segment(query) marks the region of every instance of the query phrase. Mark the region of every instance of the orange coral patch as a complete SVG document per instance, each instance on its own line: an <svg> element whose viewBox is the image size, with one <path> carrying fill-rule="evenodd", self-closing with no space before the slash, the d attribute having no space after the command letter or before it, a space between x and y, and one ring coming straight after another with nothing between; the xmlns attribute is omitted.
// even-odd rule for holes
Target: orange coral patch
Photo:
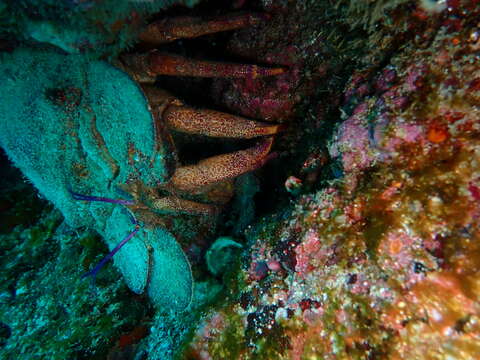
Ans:
<svg viewBox="0 0 480 360"><path fill-rule="evenodd" d="M434 125L429 128L427 136L428 140L434 143L441 143L445 141L448 137L448 131L446 128Z"/></svg>

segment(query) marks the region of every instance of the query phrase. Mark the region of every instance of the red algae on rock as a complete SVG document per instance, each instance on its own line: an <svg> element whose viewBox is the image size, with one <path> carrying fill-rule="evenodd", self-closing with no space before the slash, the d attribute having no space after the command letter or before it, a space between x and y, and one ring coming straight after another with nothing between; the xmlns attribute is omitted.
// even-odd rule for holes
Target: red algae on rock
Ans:
<svg viewBox="0 0 480 360"><path fill-rule="evenodd" d="M476 53L480 45L476 20L480 11L468 3L448 2L446 10L456 16L439 18L431 42L420 48L414 41L391 58L385 69L369 80L355 73L345 95L345 120L338 128L330 144L330 155L342 163L346 175L320 191L299 197L288 216L267 218L248 234L252 245L238 277L241 291L232 294L233 301L207 315L187 350L192 358L211 359L476 359L480 353L480 206L480 137L479 88L480 70ZM469 16L463 16L461 5L468 6ZM437 11L424 16L438 16Z"/></svg>
<svg viewBox="0 0 480 360"><path fill-rule="evenodd" d="M330 72L336 72L335 63L341 61L334 55L338 52L333 45L333 41L325 41L338 21L334 16L335 11L327 4L319 2L289 1L254 1L259 10L268 14L268 19L257 26L235 32L228 44L229 52L236 56L272 66L282 66L289 71L275 77L252 79L215 80L213 90L214 97L224 106L247 117L261 119L266 121L289 122L295 115L296 106L307 96L313 93L318 83ZM319 27L319 19L322 19L322 28Z"/></svg>

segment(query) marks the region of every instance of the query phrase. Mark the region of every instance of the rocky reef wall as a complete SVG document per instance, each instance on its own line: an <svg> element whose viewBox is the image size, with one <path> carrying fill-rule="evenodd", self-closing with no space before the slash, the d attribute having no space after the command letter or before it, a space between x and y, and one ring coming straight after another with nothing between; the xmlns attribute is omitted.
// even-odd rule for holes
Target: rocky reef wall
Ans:
<svg viewBox="0 0 480 360"><path fill-rule="evenodd" d="M13 182L6 182L0 207L5 228L0 241L2 286L0 292L0 354L8 359L19 353L27 360L34 354L41 358L193 359L476 359L480 351L480 276L480 206L480 109L479 26L480 4L472 0L279 1L255 0L224 3L203 0L192 12L252 11L267 14L264 22L248 28L173 45L172 50L205 52L206 48L225 60L238 59L289 68L276 78L218 79L208 82L187 79L165 79L165 86L198 96L196 101L257 119L280 122L289 128L275 139L276 157L255 173L236 180L236 196L215 229L181 244L190 260L195 283L192 305L184 312L153 309L145 296L129 292L112 266L98 279L96 294L80 276L106 252L96 234L80 227L76 232L61 224L63 218L45 202L37 199L31 185L22 183L23 195L18 190L21 174L12 175ZM188 147L190 136L178 143L203 154L217 147L234 148L233 144L204 142ZM100 50L114 56L124 45L108 43ZM55 41L47 42L70 52L84 51L78 47ZM83 11L90 15L95 2L63 2L86 6ZM29 34L14 41L38 42L39 38ZM176 7L165 14L172 16L190 11ZM39 334L46 334L43 341L34 341ZM2 11L13 11L8 1ZM41 17L45 23L56 25L47 17Z"/></svg>

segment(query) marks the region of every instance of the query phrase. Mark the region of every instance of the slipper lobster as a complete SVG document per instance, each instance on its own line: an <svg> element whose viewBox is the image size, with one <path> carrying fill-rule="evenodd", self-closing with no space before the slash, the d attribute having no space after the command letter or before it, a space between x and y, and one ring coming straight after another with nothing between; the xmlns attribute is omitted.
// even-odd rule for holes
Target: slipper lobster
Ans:
<svg viewBox="0 0 480 360"><path fill-rule="evenodd" d="M256 169L272 157L271 150L274 135L282 129L280 125L263 123L216 111L189 107L157 86L154 81L157 75L220 77L249 77L272 76L285 72L284 68L265 68L254 65L219 63L187 59L155 50L145 54L125 54L113 65L109 62L88 59L80 54L66 54L51 48L24 47L0 54L0 87L3 93L0 102L0 144L9 156L45 197L62 212L67 223L73 227L85 226L96 230L105 240L112 253L85 275L94 277L103 265L112 258L132 290L137 293L147 292L154 304L175 310L183 310L191 302L193 281L189 263L174 235L162 223L162 217L178 214L213 216L230 197L226 186L237 176ZM170 19L151 24L140 37L141 41L158 44L180 38L191 37L252 25L261 20L261 16L245 14L203 22L193 18ZM179 163L171 130L220 138L259 138L255 145L247 149L210 157L192 165L183 165Z"/></svg>

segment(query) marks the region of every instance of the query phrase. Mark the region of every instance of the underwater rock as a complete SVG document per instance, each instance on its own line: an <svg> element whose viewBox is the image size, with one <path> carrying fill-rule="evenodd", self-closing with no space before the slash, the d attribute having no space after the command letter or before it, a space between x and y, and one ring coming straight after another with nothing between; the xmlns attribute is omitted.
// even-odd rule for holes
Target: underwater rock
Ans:
<svg viewBox="0 0 480 360"><path fill-rule="evenodd" d="M342 164L345 176L319 191L301 196L288 216L270 216L248 233L250 246L238 280L239 291L231 293L230 300L207 314L198 329L187 353L206 359L299 359L319 357L325 359L378 358L393 359L445 359L452 358L475 359L480 351L478 340L480 312L480 248L478 240L480 232L479 184L480 162L478 77L480 73L477 56L479 38L477 24L480 9L464 2L444 13L433 32L432 41L425 47L412 42L393 55L385 68L358 82L364 73L355 73L347 89L343 109L345 120L336 131L330 145L330 155ZM277 265L260 277L257 270L260 263ZM463 12L461 6L466 3L470 12Z"/></svg>
<svg viewBox="0 0 480 360"><path fill-rule="evenodd" d="M479 233L480 165L479 109L480 73L477 56L480 47L479 6L475 1L340 0L329 9L324 1L235 1L235 8L247 4L272 12L270 23L236 32L229 46L233 53L262 60L268 64L279 60L292 71L270 80L217 80L214 92L222 105L259 118L289 120L299 114L305 118L291 125L291 132L279 140L282 171L272 173L282 192L272 189L277 203L264 202L265 189L247 179L237 198L241 224L234 232L240 238L247 228L240 264L228 266L222 250L237 247L224 239L213 245L205 263L215 278L200 266L207 242L198 242L198 276L191 308L180 314L156 312L149 328L132 326L120 336L119 346L141 340L136 358L165 359L177 357L189 359L374 359L476 359L479 349L480 291L479 283L480 259ZM134 226L120 206L75 202L67 212L81 208L93 228L99 218L105 237L111 248ZM149 249L132 242L138 266L123 272L133 289L142 289L148 284L145 265ZM164 231L147 229L144 239L167 237L173 254L158 246L153 249L179 261L175 269L182 269L182 259ZM66 101L68 110L75 109L80 93L69 86L69 92L48 91L50 101ZM7 320L0 320L0 346L17 337ZM6 92L4 96L22 100L18 108L33 110L32 99L24 89L20 94ZM91 186L79 182L85 193L95 192L111 171L106 166ZM34 139L38 132L59 130L24 127L21 139L31 136L29 146L38 150ZM170 265L159 262L164 286L172 286L178 277L163 270ZM57 73L36 69L41 78L47 74L51 82L70 67L58 67ZM304 163L295 169L291 162L282 161L292 155ZM53 191L60 191L59 197L68 196L61 181ZM14 65L3 81L7 83L17 72ZM28 90L40 91L34 80L28 80ZM343 81L358 64L342 94ZM359 41L345 25L361 31ZM72 84L81 70L75 69L69 75ZM49 163L42 159L37 166L48 170ZM81 340L81 346L91 350L97 343L87 344ZM0 299L13 300L10 289ZM55 165L52 170L61 174L66 170ZM26 293L24 287L19 288L18 299ZM14 130L2 136L14 139ZM257 215L251 203L256 197ZM87 147L90 139L79 139ZM56 288L46 287L49 296ZM92 334L82 334L87 342ZM86 267L94 260L85 258ZM41 114L49 112L40 106Z"/></svg>
<svg viewBox="0 0 480 360"><path fill-rule="evenodd" d="M85 266L98 261L101 253L106 251L98 236L87 231L79 233L62 231L62 215L45 201L39 199L36 192L31 185L23 184L18 176L19 185L23 185L22 195L11 209L2 212L2 217L11 213L30 212L28 204L34 204L39 211L33 219L17 226L6 234L0 234L0 334L0 358L26 360L34 358L45 359L105 359L116 338L123 332L139 324L149 308L126 287L117 270L112 266L99 276L94 290L89 283L81 278ZM12 190L2 188L2 198Z"/></svg>
<svg viewBox="0 0 480 360"><path fill-rule="evenodd" d="M242 249L242 245L237 242L231 237L220 237L213 243L207 251L205 256L208 269L213 275L218 276L227 271L232 264L235 260L235 256L239 251L239 249Z"/></svg>
<svg viewBox="0 0 480 360"><path fill-rule="evenodd" d="M282 65L288 68L287 72L276 77L252 79L236 79L232 80L216 79L213 85L212 93L219 103L233 111L242 115L267 121L288 122L294 118L296 109L299 103L314 92L315 88L336 64L336 50L327 45L325 40L329 35L324 28L318 29L317 21L320 16L323 22L330 23L332 28L337 25L334 20L325 15L327 5L322 3L312 4L307 4L303 2L265 2L259 1L258 7L268 14L268 20L253 27L243 29L234 33L228 43L228 51L236 56L275 66Z"/></svg>

